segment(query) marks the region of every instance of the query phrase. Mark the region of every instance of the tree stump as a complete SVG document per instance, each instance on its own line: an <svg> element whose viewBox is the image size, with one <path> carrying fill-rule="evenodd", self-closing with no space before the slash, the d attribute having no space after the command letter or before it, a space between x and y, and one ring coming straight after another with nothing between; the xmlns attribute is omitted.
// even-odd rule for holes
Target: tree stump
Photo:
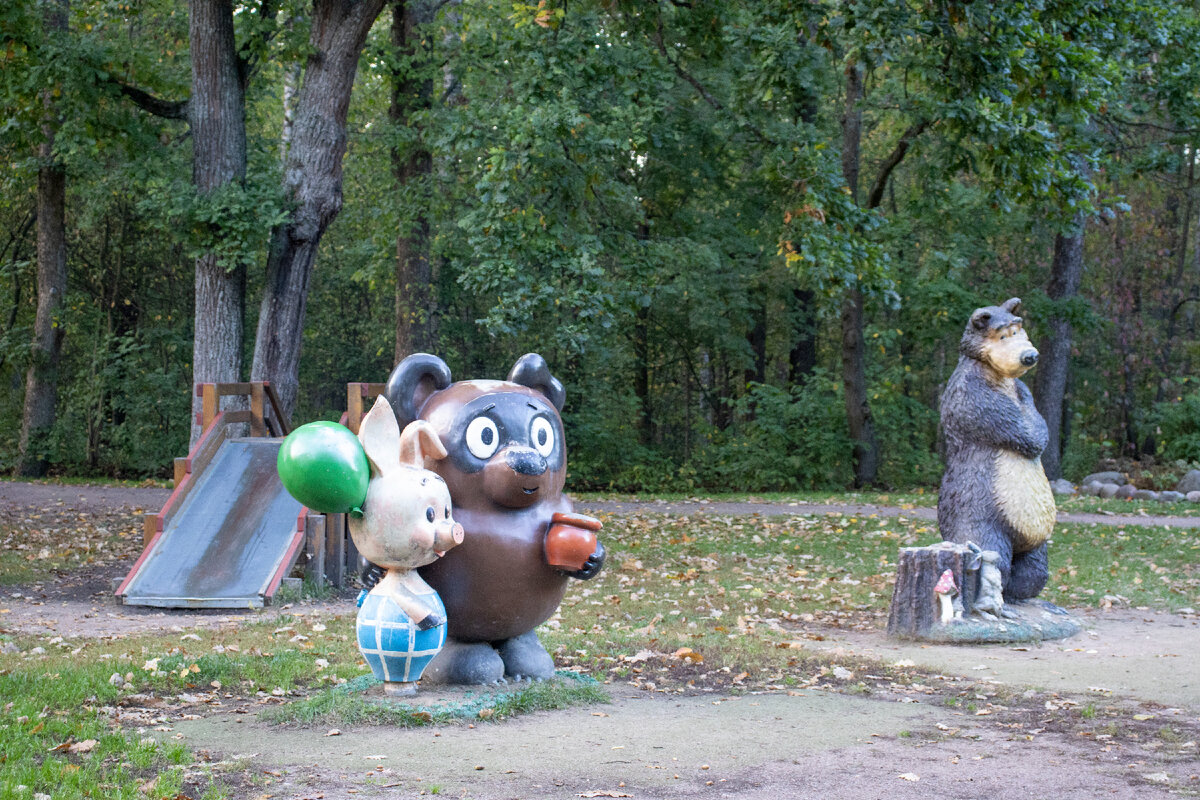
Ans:
<svg viewBox="0 0 1200 800"><path fill-rule="evenodd" d="M976 607L980 585L981 555L965 545L942 542L928 547L904 548L900 550L896 581L889 615L888 634L896 637L960 644L1040 641L1066 638L1081 632L1081 624L1062 609L1046 601L1035 599L1019 603L1005 604L1003 616L999 618ZM954 619L942 623L940 603L935 588L946 569L950 571L959 592L953 601Z"/></svg>
<svg viewBox="0 0 1200 800"><path fill-rule="evenodd" d="M895 585L889 614L888 635L903 637L925 638L935 626L941 625L939 601L934 589L944 571L951 570L959 594L953 599L957 617L971 614L978 583L978 569L972 568L977 556L967 546L948 542L943 542L927 547L901 548Z"/></svg>

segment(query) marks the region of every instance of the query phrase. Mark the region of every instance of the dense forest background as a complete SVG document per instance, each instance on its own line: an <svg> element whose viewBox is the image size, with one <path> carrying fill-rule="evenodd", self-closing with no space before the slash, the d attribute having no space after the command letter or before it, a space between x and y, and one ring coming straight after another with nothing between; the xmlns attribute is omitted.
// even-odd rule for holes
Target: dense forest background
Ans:
<svg viewBox="0 0 1200 800"><path fill-rule="evenodd" d="M420 350L443 356L456 378L502 377L522 352L540 351L566 386L572 487L662 490L934 485L938 479L937 401L971 310L1019 295L1042 362L1027 378L1052 431L1046 471L1076 480L1106 457L1200 463L1200 389L1195 378L1200 308L1200 4L1170 0L1066 0L1062 2L589 0L392 2L381 0L13 0L0 6L0 382L0 471L162 477L189 445L192 380L271 379L297 421L338 417L348 381L382 381L399 358Z"/></svg>

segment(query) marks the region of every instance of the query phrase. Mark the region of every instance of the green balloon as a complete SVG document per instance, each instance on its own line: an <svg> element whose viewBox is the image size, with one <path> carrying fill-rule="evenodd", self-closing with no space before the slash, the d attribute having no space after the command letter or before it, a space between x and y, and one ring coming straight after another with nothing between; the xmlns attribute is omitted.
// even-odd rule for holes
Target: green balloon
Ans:
<svg viewBox="0 0 1200 800"><path fill-rule="evenodd" d="M361 517L361 506L366 496L370 473L369 463L362 445L350 430L341 424L327 421L316 421L297 428L283 440L277 458L277 470L283 485L294 498L310 509L323 513L349 513Z"/></svg>

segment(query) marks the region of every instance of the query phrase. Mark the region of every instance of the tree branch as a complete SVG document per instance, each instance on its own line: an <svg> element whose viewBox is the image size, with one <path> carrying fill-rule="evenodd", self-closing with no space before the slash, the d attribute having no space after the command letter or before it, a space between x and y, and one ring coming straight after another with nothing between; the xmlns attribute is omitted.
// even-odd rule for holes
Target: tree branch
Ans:
<svg viewBox="0 0 1200 800"><path fill-rule="evenodd" d="M663 34L662 21L660 17L652 38L654 43L667 62L671 65L678 76L694 88L701 98L714 109L723 112L730 113L724 104L707 90L700 81L686 71L678 61L672 58L665 44ZM739 124L749 130L760 143L771 145L775 144L762 131L747 121L735 116Z"/></svg>
<svg viewBox="0 0 1200 800"><path fill-rule="evenodd" d="M276 0L261 0L258 12L260 21L258 31L239 47L238 58L238 70L243 92L247 90L250 80L258 65L259 55L269 44L278 32L278 28L268 28L263 22L274 22L278 13L278 8Z"/></svg>
<svg viewBox="0 0 1200 800"><path fill-rule="evenodd" d="M891 173L905 157L913 141L918 136L930 126L930 121L924 120L909 127L902 135L892 151L882 164L870 191L867 200L866 209L873 209L879 206L882 201L884 192Z"/></svg>
<svg viewBox="0 0 1200 800"><path fill-rule="evenodd" d="M176 101L168 101L154 96L139 88L118 81L115 82L121 93L144 111L163 118L185 120L188 113L188 100Z"/></svg>

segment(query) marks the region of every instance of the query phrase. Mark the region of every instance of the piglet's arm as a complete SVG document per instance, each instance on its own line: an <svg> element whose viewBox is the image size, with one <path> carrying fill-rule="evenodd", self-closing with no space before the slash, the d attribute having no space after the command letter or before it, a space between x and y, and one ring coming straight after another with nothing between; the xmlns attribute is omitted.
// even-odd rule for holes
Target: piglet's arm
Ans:
<svg viewBox="0 0 1200 800"><path fill-rule="evenodd" d="M414 592L402 583L388 594L392 600L404 611L420 630L427 630L441 624L446 621L426 602L425 597Z"/></svg>
<svg viewBox="0 0 1200 800"><path fill-rule="evenodd" d="M970 376L943 403L943 423L948 434L962 439L1013 451L1026 458L1037 458L1045 448L1048 440L1045 422L1035 410L1028 389L1021 383L1017 382L1018 402L1009 397L990 388L980 376Z"/></svg>

